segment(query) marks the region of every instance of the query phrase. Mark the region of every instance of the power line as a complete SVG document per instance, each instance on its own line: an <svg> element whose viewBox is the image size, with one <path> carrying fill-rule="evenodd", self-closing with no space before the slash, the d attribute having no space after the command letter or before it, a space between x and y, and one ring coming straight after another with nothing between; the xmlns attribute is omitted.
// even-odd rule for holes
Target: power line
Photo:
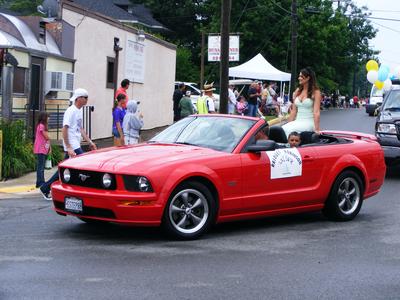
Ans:
<svg viewBox="0 0 400 300"><path fill-rule="evenodd" d="M379 20L394 21L399 22L400 20L400 19L383 18L378 17L364 16L368 19L374 19Z"/></svg>
<svg viewBox="0 0 400 300"><path fill-rule="evenodd" d="M384 28L395 32L400 34L400 31L394 29L384 25L378 23L373 21L371 21L371 23L375 24Z"/></svg>
<svg viewBox="0 0 400 300"><path fill-rule="evenodd" d="M371 12L381 12L396 13L400 13L400 11L386 10L368 10Z"/></svg>
<svg viewBox="0 0 400 300"><path fill-rule="evenodd" d="M290 15L291 15L291 11L288 10L284 8L278 4L273 0L270 1L276 6Z"/></svg>

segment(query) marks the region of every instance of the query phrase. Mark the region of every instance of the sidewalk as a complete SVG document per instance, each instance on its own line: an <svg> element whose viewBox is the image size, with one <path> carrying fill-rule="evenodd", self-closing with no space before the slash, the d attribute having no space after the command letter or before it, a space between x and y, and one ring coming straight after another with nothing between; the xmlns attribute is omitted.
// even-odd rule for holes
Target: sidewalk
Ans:
<svg viewBox="0 0 400 300"><path fill-rule="evenodd" d="M21 177L0 181L0 199L15 198L23 198L28 195L38 195L40 194L39 190L35 187L36 179L36 172L34 171L25 175ZM159 132L166 128L168 126L146 130L141 131L141 141L147 141ZM113 138L108 138L106 139L94 140L98 148L99 149L108 147L113 146ZM54 167L49 170L45 170L45 180L49 179L56 171L58 167ZM282 118L277 118L267 122L271 125L275 125L280 123L285 120ZM84 149L85 145L82 146Z"/></svg>
<svg viewBox="0 0 400 300"><path fill-rule="evenodd" d="M36 171L28 173L23 176L18 178L14 178L0 181L0 199L15 198L22 198L28 195L38 195L40 194L39 190L35 187L36 181ZM141 141L147 141L159 132L166 128L167 127L160 127L148 130L143 130L141 133ZM98 148L99 149L113 146L113 138L94 140ZM45 170L45 180L49 179L56 171L58 167L54 167L49 170ZM83 149L86 145L82 145Z"/></svg>

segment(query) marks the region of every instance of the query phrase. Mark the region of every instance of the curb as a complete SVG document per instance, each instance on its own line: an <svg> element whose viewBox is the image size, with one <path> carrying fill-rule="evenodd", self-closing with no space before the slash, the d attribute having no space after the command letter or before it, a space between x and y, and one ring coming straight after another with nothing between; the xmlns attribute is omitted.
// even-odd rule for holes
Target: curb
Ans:
<svg viewBox="0 0 400 300"><path fill-rule="evenodd" d="M0 188L0 193L12 194L15 193L30 192L36 190L36 186L34 185L22 185L20 186L14 186L2 188Z"/></svg>

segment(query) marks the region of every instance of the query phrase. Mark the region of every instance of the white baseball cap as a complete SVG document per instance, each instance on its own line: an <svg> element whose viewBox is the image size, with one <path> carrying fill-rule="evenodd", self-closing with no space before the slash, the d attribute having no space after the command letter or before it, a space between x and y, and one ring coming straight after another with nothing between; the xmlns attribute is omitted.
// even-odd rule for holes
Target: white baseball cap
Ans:
<svg viewBox="0 0 400 300"><path fill-rule="evenodd" d="M74 102L77 98L82 97L88 97L88 93L87 90L86 90L82 88L79 88L75 89L73 94L71 98L70 99L71 102Z"/></svg>

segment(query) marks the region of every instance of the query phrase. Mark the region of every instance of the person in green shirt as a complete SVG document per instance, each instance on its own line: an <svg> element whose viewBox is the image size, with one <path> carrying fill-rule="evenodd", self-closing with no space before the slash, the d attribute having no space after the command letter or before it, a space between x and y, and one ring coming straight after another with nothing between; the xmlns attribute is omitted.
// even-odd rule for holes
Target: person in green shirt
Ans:
<svg viewBox="0 0 400 300"><path fill-rule="evenodd" d="M182 97L179 103L179 107L181 111L181 118L184 118L194 113L192 102L190 97L191 93L190 91L186 91L186 92L185 96Z"/></svg>

